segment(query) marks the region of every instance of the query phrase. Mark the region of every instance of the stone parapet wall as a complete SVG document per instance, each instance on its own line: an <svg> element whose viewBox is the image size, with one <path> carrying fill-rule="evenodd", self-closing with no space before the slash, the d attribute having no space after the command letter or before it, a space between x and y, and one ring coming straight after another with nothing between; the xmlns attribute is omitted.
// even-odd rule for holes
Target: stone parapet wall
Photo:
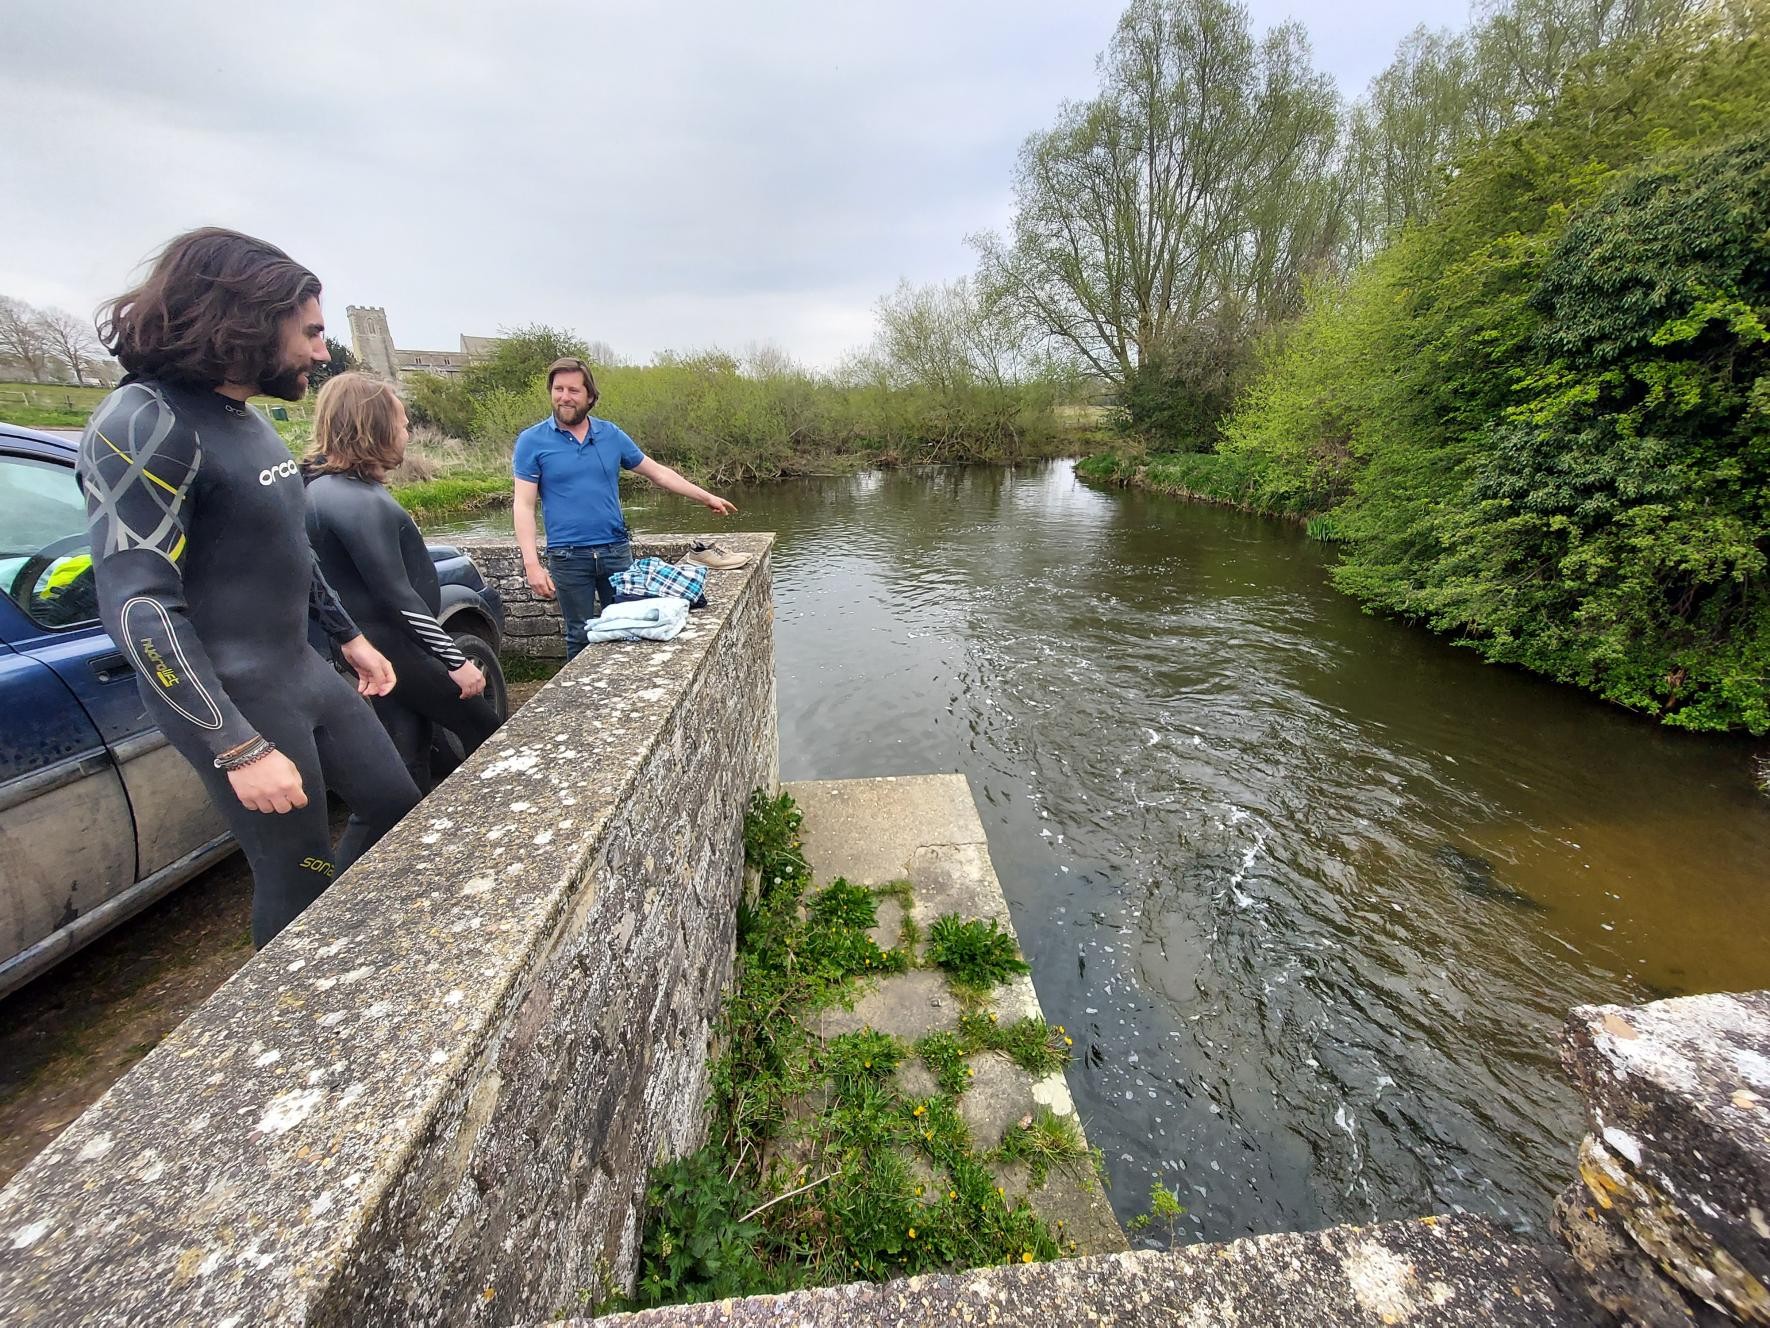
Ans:
<svg viewBox="0 0 1770 1328"><path fill-rule="evenodd" d="M1220 1328L1294 1328L1298 1325L1587 1325L1689 1328L1770 1322L1770 991L1670 999L1639 1007L1595 1006L1572 1011L1563 1036L1562 1061L1586 1103L1590 1132L1578 1148L1579 1177L1553 1208L1557 1244L1503 1233L1479 1217L1461 1216L1265 1236L1238 1241L822 1289L597 1318L596 1328L715 1328L790 1323L807 1328L974 1322L1004 1325L1182 1323Z"/></svg>
<svg viewBox="0 0 1770 1328"><path fill-rule="evenodd" d="M908 1325L985 1324L1008 1328L1048 1328L1052 1325L1188 1325L1192 1328L1386 1328L1598 1328L1609 1323L1557 1276L1555 1251L1509 1236L1481 1218L1457 1216L1255 1237L1230 1242L993 1268L645 1311L570 1322L564 1328L874 1328L904 1328Z"/></svg>
<svg viewBox="0 0 1770 1328"><path fill-rule="evenodd" d="M596 646L558 673L506 726L325 895L0 1192L0 1323L497 1324L554 1318L632 1272L646 1172L656 1156L684 1152L702 1141L710 1032L730 976L742 868L741 817L752 789L775 786L777 766L769 536L732 536L724 542L756 554L748 568L714 575L710 603L673 642Z"/></svg>
<svg viewBox="0 0 1770 1328"><path fill-rule="evenodd" d="M1581 1183L1571 1187L1555 1208L1555 1226L1583 1268L1592 1297L1627 1322L1674 1326L1726 1322L1770 1324L1770 992L1675 998L1640 1007L1596 1006L1574 1010L1563 1034L1562 1061L1585 1100L1589 1132L1578 1150Z"/></svg>
<svg viewBox="0 0 1770 1328"><path fill-rule="evenodd" d="M565 658L563 627L557 602L540 598L529 588L517 546L510 540L485 541L450 541L471 556L487 583L499 592L506 609L504 653L556 659ZM642 537L633 541L634 557L657 556L672 561L680 559L690 548L691 536L665 535ZM741 551L745 537L720 537L725 547ZM720 583L716 576L709 589L716 592Z"/></svg>

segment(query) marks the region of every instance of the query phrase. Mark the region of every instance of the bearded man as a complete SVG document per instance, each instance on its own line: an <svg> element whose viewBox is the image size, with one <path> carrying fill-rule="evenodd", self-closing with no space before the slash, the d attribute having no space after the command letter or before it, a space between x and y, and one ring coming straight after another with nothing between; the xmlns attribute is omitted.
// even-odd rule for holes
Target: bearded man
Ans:
<svg viewBox="0 0 1770 1328"><path fill-rule="evenodd" d="M587 645L586 623L614 601L612 577L632 565L630 539L619 502L619 472L628 468L665 490L691 499L722 516L736 511L734 505L690 482L672 468L645 456L620 426L589 414L599 397L590 366L576 357L561 357L548 366L547 383L554 413L517 436L514 449L514 526L529 586L541 598L558 599L564 621L568 661ZM537 550L536 503L540 502L548 540L545 566Z"/></svg>
<svg viewBox="0 0 1770 1328"><path fill-rule="evenodd" d="M419 793L386 732L360 696L386 695L396 682L389 662L361 635L318 569L306 532L303 484L290 453L270 422L247 402L260 393L293 401L306 394L309 371L327 362L318 278L272 245L229 230L206 228L178 236L157 257L144 283L108 304L99 333L128 374L94 412L82 440L77 472L85 497L101 620L134 666L146 711L198 773L248 858L254 877L252 931L261 948L326 889L330 882L418 802ZM355 691L308 643L309 613L317 618L359 679ZM325 795L329 785L350 805L354 819L333 854Z"/></svg>

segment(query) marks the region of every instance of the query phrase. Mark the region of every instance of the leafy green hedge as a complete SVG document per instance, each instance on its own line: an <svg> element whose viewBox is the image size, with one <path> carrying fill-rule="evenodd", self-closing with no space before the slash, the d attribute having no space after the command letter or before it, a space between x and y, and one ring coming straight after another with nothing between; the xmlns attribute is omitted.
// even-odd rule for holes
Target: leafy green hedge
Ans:
<svg viewBox="0 0 1770 1328"><path fill-rule="evenodd" d="M1770 731L1770 376L1770 49L1764 5L1707 11L1671 41L1579 70L1550 112L1462 163L1434 219L1408 233L1342 287L1317 290L1303 319L1264 351L1261 374L1224 430L1216 487L1239 475L1248 507L1332 512L1332 532L1346 547L1335 581L1368 603L1448 631L1492 660L1524 665L1684 728Z"/></svg>

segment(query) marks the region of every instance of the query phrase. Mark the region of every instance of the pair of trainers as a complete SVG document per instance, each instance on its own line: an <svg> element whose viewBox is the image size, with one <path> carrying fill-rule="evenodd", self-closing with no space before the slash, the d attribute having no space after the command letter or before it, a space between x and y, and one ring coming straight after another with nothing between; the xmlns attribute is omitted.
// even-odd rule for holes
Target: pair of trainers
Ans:
<svg viewBox="0 0 1770 1328"><path fill-rule="evenodd" d="M685 560L716 570L732 570L745 566L750 559L750 554L728 552L715 542L695 540Z"/></svg>

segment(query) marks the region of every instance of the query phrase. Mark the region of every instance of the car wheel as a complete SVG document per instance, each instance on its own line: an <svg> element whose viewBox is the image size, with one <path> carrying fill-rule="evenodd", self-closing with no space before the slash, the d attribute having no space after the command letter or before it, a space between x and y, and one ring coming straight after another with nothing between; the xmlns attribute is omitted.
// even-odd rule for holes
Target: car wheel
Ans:
<svg viewBox="0 0 1770 1328"><path fill-rule="evenodd" d="M463 632L454 635L453 639L458 649L484 673L486 680L485 697L492 705L501 721L508 719L508 693L498 654L491 642L476 633Z"/></svg>
<svg viewBox="0 0 1770 1328"><path fill-rule="evenodd" d="M486 678L485 697L502 721L508 719L508 691L498 654L489 641L475 633L464 632L453 635L457 647L467 659L479 666ZM430 763L432 780L439 783L465 760L464 747L454 733L437 725L434 729Z"/></svg>

